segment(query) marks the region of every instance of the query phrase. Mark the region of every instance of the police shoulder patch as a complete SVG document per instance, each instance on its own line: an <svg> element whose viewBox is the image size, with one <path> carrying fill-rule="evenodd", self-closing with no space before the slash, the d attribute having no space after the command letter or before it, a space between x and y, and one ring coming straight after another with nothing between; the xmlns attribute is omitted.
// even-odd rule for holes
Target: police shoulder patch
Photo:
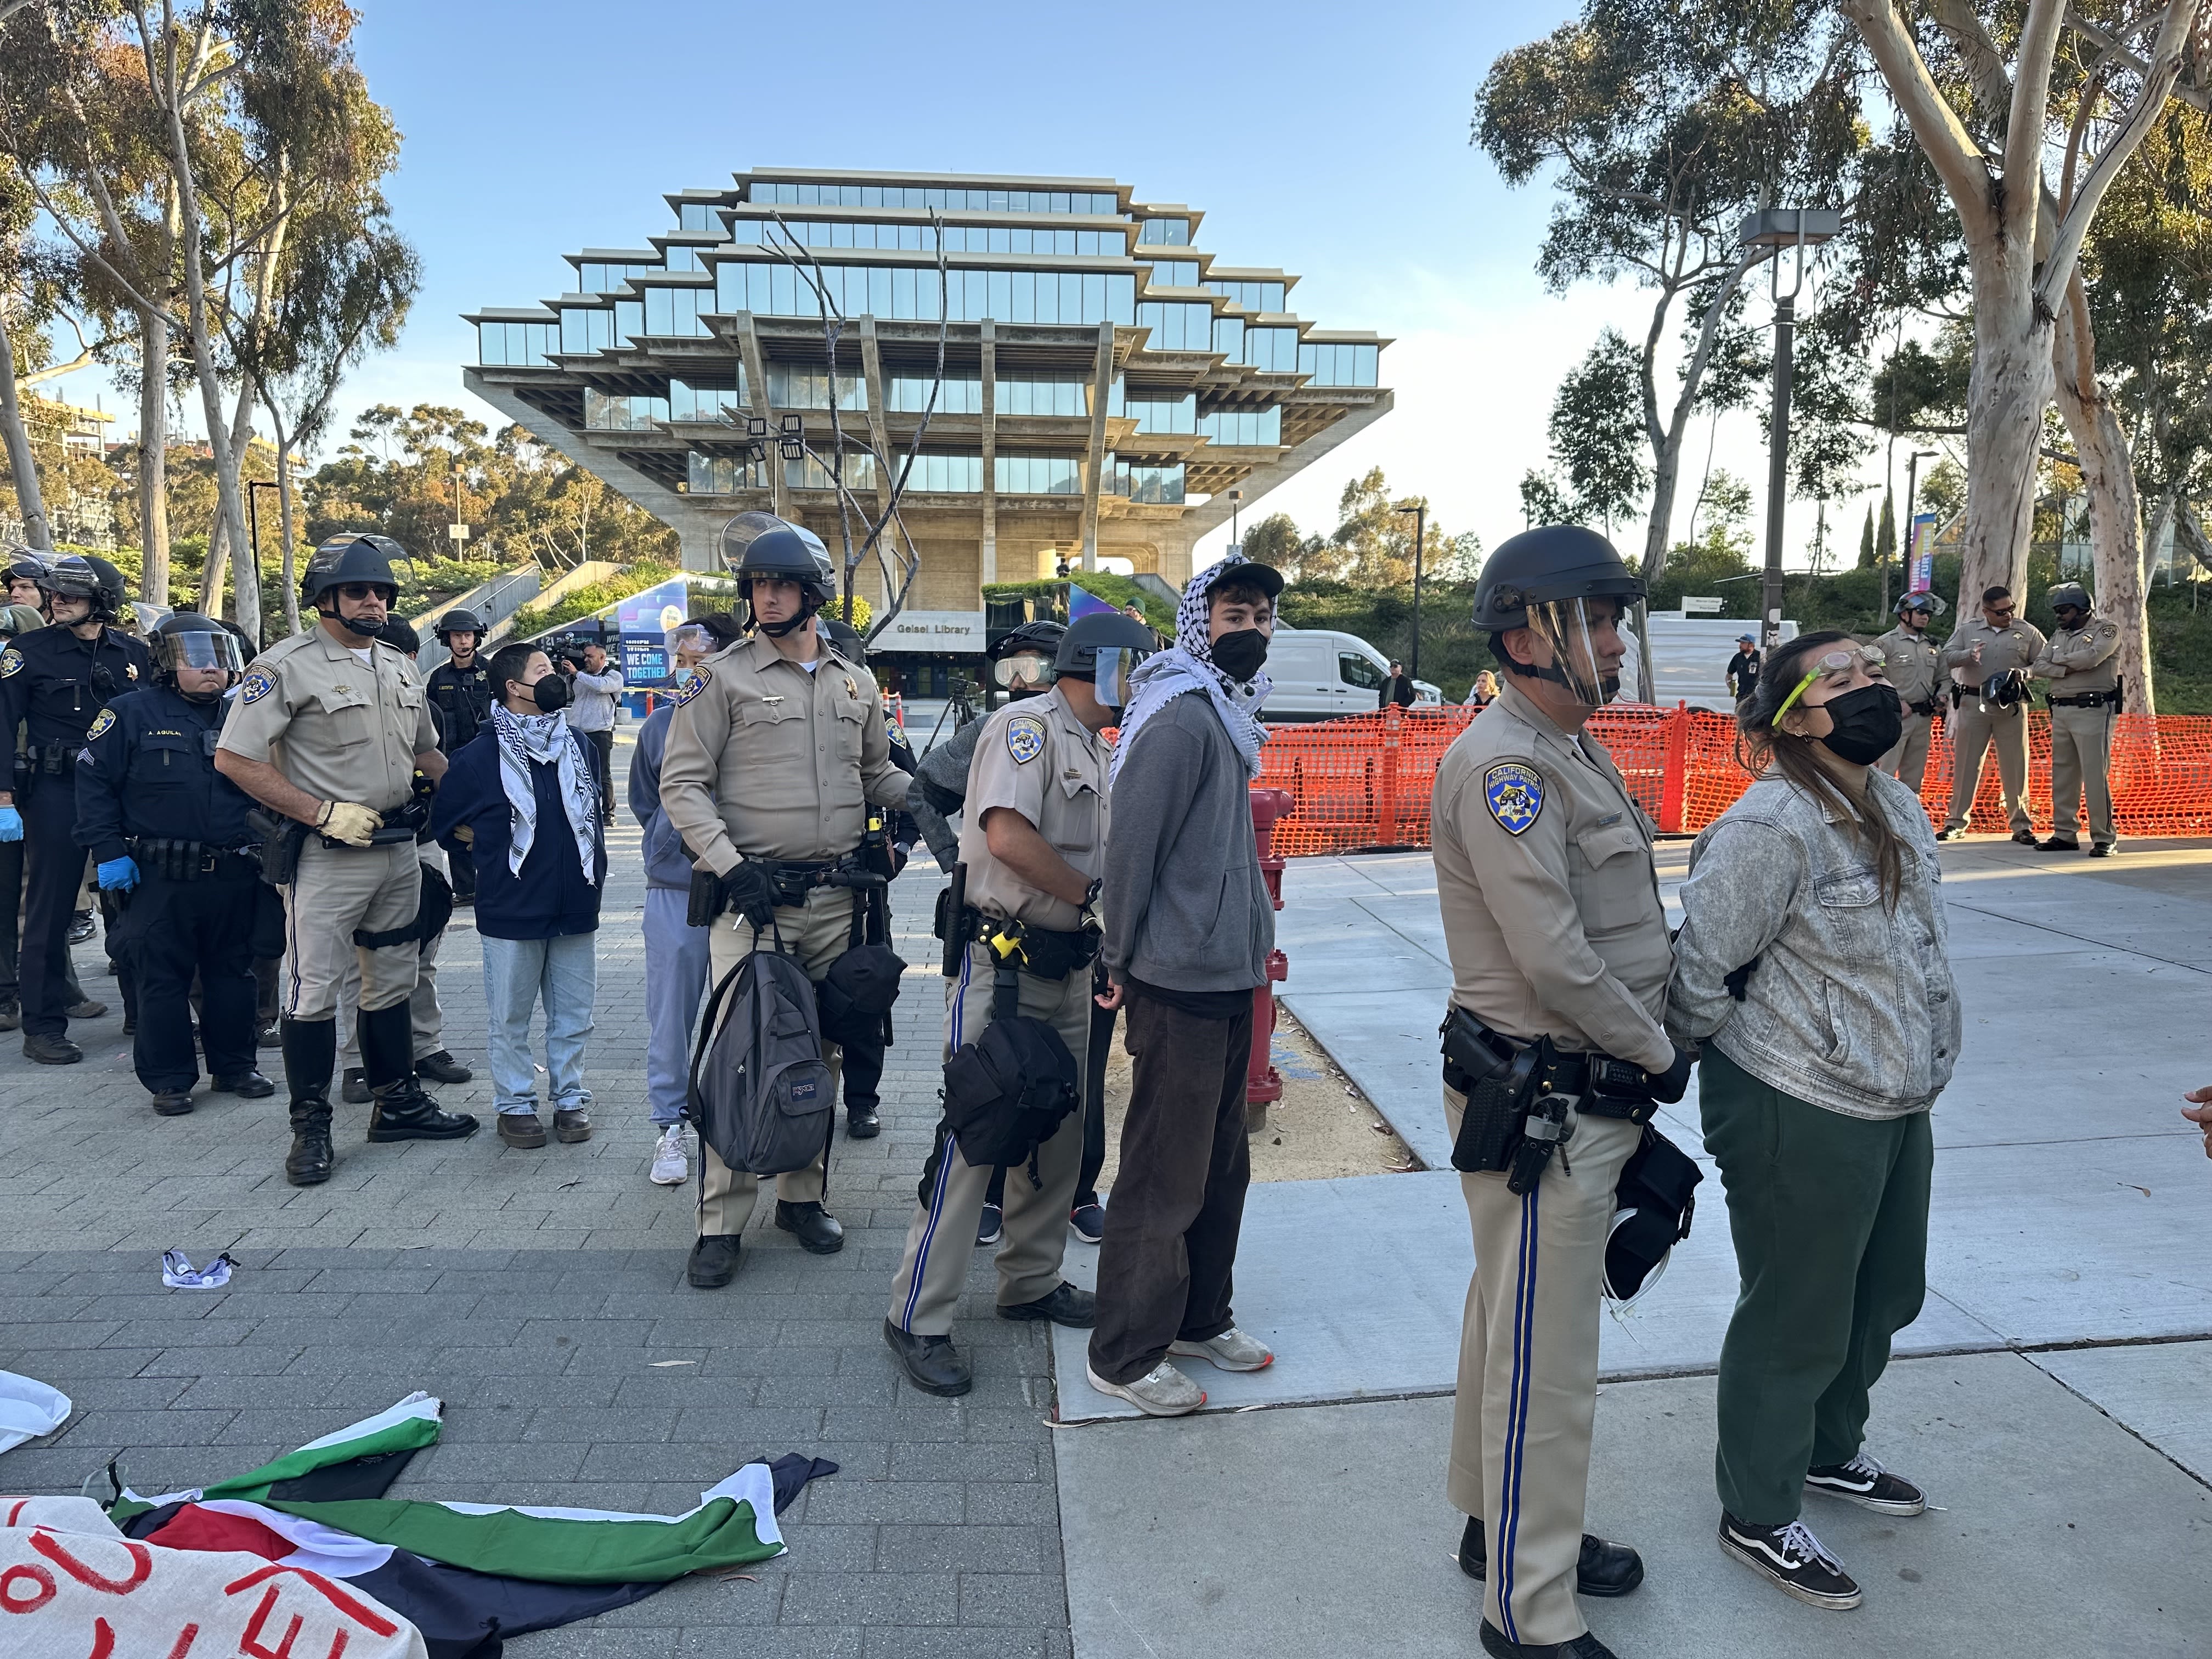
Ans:
<svg viewBox="0 0 2212 1659"><path fill-rule="evenodd" d="M1537 821L1544 803L1546 786L1542 776L1528 765L1520 761L1501 761L1488 767L1483 774L1484 798L1487 808L1495 821L1510 835L1518 837Z"/></svg>
<svg viewBox="0 0 2212 1659"><path fill-rule="evenodd" d="M12 647L0 652L0 678L11 677L20 672L23 665L23 659L19 651Z"/></svg>
<svg viewBox="0 0 2212 1659"><path fill-rule="evenodd" d="M702 665L694 671L692 678L684 685L675 699L678 707L687 705L699 695L711 678L710 670Z"/></svg>
<svg viewBox="0 0 2212 1659"><path fill-rule="evenodd" d="M87 732L87 742L96 741L116 724L117 717L112 708L102 708Z"/></svg>
<svg viewBox="0 0 2212 1659"><path fill-rule="evenodd" d="M239 697L242 703L251 705L275 690L275 681L266 671L256 667L247 673L240 685Z"/></svg>
<svg viewBox="0 0 2212 1659"><path fill-rule="evenodd" d="M1042 722L1035 716L1024 714L1013 716L1009 721L1006 732L1006 742L1009 754L1018 765L1024 765L1034 761L1043 753L1045 746L1045 731Z"/></svg>

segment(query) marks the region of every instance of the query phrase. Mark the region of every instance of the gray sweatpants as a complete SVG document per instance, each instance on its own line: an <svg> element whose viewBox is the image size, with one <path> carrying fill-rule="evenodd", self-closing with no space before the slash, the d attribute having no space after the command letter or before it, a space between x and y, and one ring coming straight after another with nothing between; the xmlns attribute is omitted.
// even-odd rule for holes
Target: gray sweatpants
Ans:
<svg viewBox="0 0 2212 1659"><path fill-rule="evenodd" d="M679 1121L687 1093L692 1035L709 974L710 929L686 925L689 896L684 890L649 886L646 890L643 914L643 937L646 954L645 986L648 1038L646 1062L647 1094L651 1121L661 1129Z"/></svg>

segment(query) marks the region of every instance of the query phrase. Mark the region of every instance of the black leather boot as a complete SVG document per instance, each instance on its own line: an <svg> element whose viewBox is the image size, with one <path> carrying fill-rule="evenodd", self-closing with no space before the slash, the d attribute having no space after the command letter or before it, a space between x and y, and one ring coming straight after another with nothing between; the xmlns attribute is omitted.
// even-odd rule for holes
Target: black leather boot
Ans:
<svg viewBox="0 0 2212 1659"><path fill-rule="evenodd" d="M884 1336L911 1384L926 1393L942 1397L956 1397L967 1394L973 1385L969 1364L959 1355L949 1336L918 1334L902 1331L887 1317L884 1326Z"/></svg>
<svg viewBox="0 0 2212 1659"><path fill-rule="evenodd" d="M322 1183L329 1179L335 1162L331 1133L331 1108L320 1090L305 1097L295 1091L290 1104L290 1121L295 1136L284 1165L288 1182L301 1188Z"/></svg>
<svg viewBox="0 0 2212 1659"><path fill-rule="evenodd" d="M472 1115L447 1113L410 1076L398 1082L372 1086L373 1105L367 1139L375 1143L415 1139L461 1139L476 1133L480 1121Z"/></svg>
<svg viewBox="0 0 2212 1659"><path fill-rule="evenodd" d="M842 1225L827 1213L819 1201L787 1202L778 1200L775 1208L775 1226L794 1235L804 1249L811 1254L834 1254L841 1250L844 1241Z"/></svg>

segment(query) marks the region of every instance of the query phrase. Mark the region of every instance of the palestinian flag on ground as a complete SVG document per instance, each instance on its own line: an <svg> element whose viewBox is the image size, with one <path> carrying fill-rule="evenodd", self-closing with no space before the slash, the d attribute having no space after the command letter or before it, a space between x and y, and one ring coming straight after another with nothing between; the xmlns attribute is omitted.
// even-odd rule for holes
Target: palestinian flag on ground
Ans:
<svg viewBox="0 0 2212 1659"><path fill-rule="evenodd" d="M431 1659L495 1659L503 1638L550 1627L638 1601L686 1573L754 1564L784 1553L775 1516L812 1479L835 1471L836 1465L798 1455L746 1465L703 1494L698 1508L677 1517L556 1507L390 1499L383 1495L415 1451L439 1439L441 1401L418 1393L383 1412L241 1475L206 1488L149 1498L125 1490L109 1512L130 1536L170 1548L243 1553L349 1582L421 1629Z"/></svg>

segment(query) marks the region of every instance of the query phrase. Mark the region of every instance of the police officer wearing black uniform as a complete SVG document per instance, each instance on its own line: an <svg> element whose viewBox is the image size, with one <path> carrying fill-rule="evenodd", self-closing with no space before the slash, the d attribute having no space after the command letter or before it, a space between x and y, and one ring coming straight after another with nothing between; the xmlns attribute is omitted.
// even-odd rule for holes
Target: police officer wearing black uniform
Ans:
<svg viewBox="0 0 2212 1659"><path fill-rule="evenodd" d="M214 768L213 753L225 712L222 694L245 667L237 641L219 623L201 614L179 613L163 619L152 635L153 684L120 696L93 720L76 763L76 842L95 858L100 890L125 899L117 941L137 970L138 1001L133 1066L160 1115L188 1114L197 1076L190 995L196 974L202 987L199 1035L215 1091L256 1098L272 1095L275 1085L256 1069L256 990L250 967L258 879L258 862L247 852L249 798Z"/></svg>
<svg viewBox="0 0 2212 1659"><path fill-rule="evenodd" d="M440 747L448 757L474 739L480 727L490 721L493 694L486 661L478 649L488 629L481 618L464 606L445 611L434 623L434 635L449 653L449 659L433 671L424 682L440 728ZM475 877L472 861L465 859L453 860L452 888L455 901L465 902L473 898Z"/></svg>
<svg viewBox="0 0 2212 1659"><path fill-rule="evenodd" d="M112 626L125 605L121 573L106 561L68 554L53 560L41 580L52 624L19 637L0 654L0 732L23 726L27 772L9 781L28 791L20 800L15 789L0 792L0 841L21 839L27 850L25 919L20 957L26 1056L45 1065L71 1064L83 1058L79 1046L69 1040L68 931L84 871L85 850L76 840L76 757L94 720L112 698L147 684L152 663L145 645Z"/></svg>

